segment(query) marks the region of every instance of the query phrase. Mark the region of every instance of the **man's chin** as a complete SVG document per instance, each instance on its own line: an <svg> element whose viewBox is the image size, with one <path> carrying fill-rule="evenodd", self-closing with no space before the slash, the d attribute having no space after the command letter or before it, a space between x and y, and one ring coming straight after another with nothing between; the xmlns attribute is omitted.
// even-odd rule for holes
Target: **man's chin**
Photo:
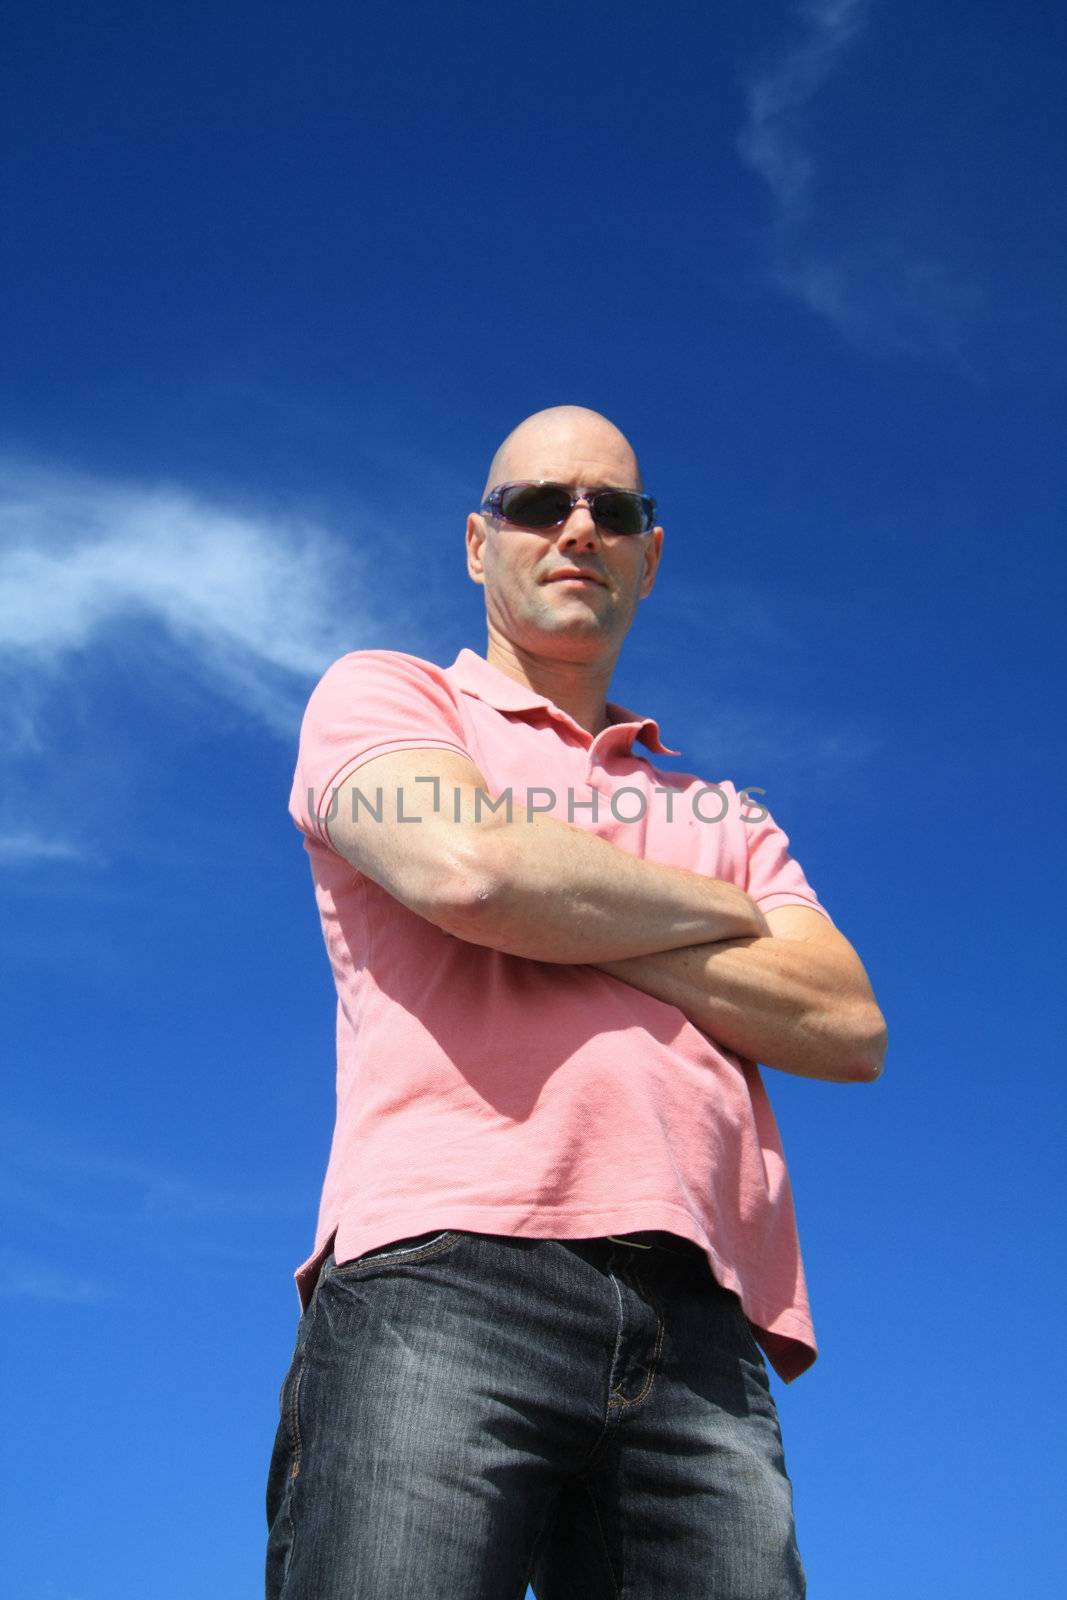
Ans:
<svg viewBox="0 0 1067 1600"><path fill-rule="evenodd" d="M532 621L522 642L534 654L548 652L562 659L581 661L598 659L615 647L615 634L603 626L603 620L589 613L564 617L560 615L546 619Z"/></svg>
<svg viewBox="0 0 1067 1600"><path fill-rule="evenodd" d="M616 615L609 605L598 604L593 594L586 595L584 589L574 589L565 598L561 596L557 601L536 607L530 617L535 626L554 632L574 630L604 633L609 631L616 620Z"/></svg>

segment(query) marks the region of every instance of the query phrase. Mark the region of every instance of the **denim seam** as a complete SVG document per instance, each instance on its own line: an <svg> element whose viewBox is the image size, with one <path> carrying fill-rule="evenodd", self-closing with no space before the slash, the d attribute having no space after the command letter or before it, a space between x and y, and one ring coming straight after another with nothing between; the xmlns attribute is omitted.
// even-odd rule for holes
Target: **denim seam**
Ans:
<svg viewBox="0 0 1067 1600"><path fill-rule="evenodd" d="M300 1341L297 1367L287 1410L291 1446L293 1459L287 1477L289 1484L293 1482L299 1474L301 1466L303 1442L300 1424L299 1405L306 1355L306 1337L310 1331L315 1312L315 1298L313 1298L309 1311L309 1320L304 1336Z"/></svg>
<svg viewBox="0 0 1067 1600"><path fill-rule="evenodd" d="M528 1552L525 1568L528 1588L532 1589L532 1582L535 1566L541 1557L544 1547L555 1527L558 1511L557 1503L553 1501L549 1506L543 1521L535 1530L531 1546Z"/></svg>
<svg viewBox="0 0 1067 1600"><path fill-rule="evenodd" d="M606 1537L600 1517L595 1495L587 1478L583 1476L580 1481L589 1498L605 1562L615 1598L619 1600L620 1592L616 1581Z"/></svg>
<svg viewBox="0 0 1067 1600"><path fill-rule="evenodd" d="M398 1251L378 1251L335 1266L331 1269L330 1278L343 1278L353 1275L360 1269L374 1265L395 1262L400 1263L420 1261L432 1256L443 1254L462 1237L462 1230L447 1230L424 1245Z"/></svg>
<svg viewBox="0 0 1067 1600"><path fill-rule="evenodd" d="M299 1415L299 1398L304 1366L304 1350L302 1345L300 1353L299 1362L288 1405L287 1414L293 1458L288 1475L290 1481L298 1476L301 1464L302 1444Z"/></svg>
<svg viewBox="0 0 1067 1600"><path fill-rule="evenodd" d="M592 1464L598 1452L608 1436L609 1424L615 1414L612 1409L611 1390L609 1389L603 1418L598 1435L591 1447L585 1460L578 1470L580 1474L586 1472ZM618 1302L619 1314L619 1325L609 1365L609 1381L618 1354L623 1332L623 1312L621 1294L613 1273L608 1274Z"/></svg>
<svg viewBox="0 0 1067 1600"><path fill-rule="evenodd" d="M292 1503L295 1483L300 1471L302 1455L302 1438L299 1415L299 1403L306 1358L307 1338L311 1331L317 1308L318 1293L313 1294L305 1315L308 1319L307 1325L298 1341L297 1365L287 1412L293 1459L286 1477L284 1511L289 1534L280 1587L283 1595L293 1557L296 1531Z"/></svg>
<svg viewBox="0 0 1067 1600"><path fill-rule="evenodd" d="M286 1477L285 1494L283 1515L288 1532L288 1537L279 1592L283 1595L287 1583L292 1561L295 1539L295 1522L292 1510L293 1478L291 1474Z"/></svg>
<svg viewBox="0 0 1067 1600"><path fill-rule="evenodd" d="M657 1342L649 1366L647 1381L641 1392L630 1398L621 1395L616 1388L609 1392L609 1406L624 1407L635 1406L646 1398L652 1387L656 1376L657 1365L663 1342L664 1328L663 1320L657 1311Z"/></svg>
<svg viewBox="0 0 1067 1600"><path fill-rule="evenodd" d="M619 1315L618 1328L609 1368L609 1379L615 1368L615 1364L620 1350L624 1329L625 1314L620 1289L613 1272L609 1270L608 1275L617 1299ZM611 1396L615 1391L609 1387L605 1424L611 1413Z"/></svg>
<svg viewBox="0 0 1067 1600"><path fill-rule="evenodd" d="M639 1278L635 1269L631 1268L631 1272L645 1296L655 1309L657 1320L657 1340L649 1366L647 1381L641 1392L631 1398L627 1398L619 1393L617 1389L609 1390L609 1416L611 1405L621 1408L635 1406L646 1398L650 1391L656 1377L658 1360L662 1349L665 1327L665 1321L662 1308L652 1295L644 1281ZM615 1282L613 1272L611 1281ZM616 1283L616 1291L618 1295L618 1287ZM619 1299L621 1309L621 1293Z"/></svg>

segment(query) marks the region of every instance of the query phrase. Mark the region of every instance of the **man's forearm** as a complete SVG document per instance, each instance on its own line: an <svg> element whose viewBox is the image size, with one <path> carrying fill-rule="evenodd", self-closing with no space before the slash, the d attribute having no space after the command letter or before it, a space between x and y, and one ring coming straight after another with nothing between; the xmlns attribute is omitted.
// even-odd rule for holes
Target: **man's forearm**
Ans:
<svg viewBox="0 0 1067 1600"><path fill-rule="evenodd" d="M616 961L589 963L679 1009L718 1044L743 1057L793 1074L841 1082L869 1081L879 1075L885 1050L885 1029L881 1014L854 962L819 944L775 937L749 937L708 943Z"/></svg>
<svg viewBox="0 0 1067 1600"><path fill-rule="evenodd" d="M470 833L469 891L434 917L440 926L462 938L512 954L543 961L588 964L675 949L708 941L750 936L766 930L765 918L748 895L736 884L636 857L591 833L552 818L537 816Z"/></svg>

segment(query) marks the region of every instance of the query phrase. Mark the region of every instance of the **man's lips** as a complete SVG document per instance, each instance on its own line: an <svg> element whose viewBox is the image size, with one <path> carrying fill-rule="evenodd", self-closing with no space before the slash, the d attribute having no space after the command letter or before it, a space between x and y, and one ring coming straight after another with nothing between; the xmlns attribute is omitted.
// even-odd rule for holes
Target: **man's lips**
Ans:
<svg viewBox="0 0 1067 1600"><path fill-rule="evenodd" d="M548 583L579 580L585 582L604 586L603 581L598 575L579 569L564 568L549 574L544 581Z"/></svg>

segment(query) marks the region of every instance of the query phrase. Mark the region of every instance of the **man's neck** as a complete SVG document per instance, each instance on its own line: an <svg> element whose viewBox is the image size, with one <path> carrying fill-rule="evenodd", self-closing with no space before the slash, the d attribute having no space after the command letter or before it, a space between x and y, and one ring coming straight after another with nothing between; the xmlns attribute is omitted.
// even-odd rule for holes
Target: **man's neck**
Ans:
<svg viewBox="0 0 1067 1600"><path fill-rule="evenodd" d="M490 665L550 700L594 736L612 722L606 708L606 697L615 661L582 662L562 661L534 655L509 641L490 636L488 641L486 658Z"/></svg>

